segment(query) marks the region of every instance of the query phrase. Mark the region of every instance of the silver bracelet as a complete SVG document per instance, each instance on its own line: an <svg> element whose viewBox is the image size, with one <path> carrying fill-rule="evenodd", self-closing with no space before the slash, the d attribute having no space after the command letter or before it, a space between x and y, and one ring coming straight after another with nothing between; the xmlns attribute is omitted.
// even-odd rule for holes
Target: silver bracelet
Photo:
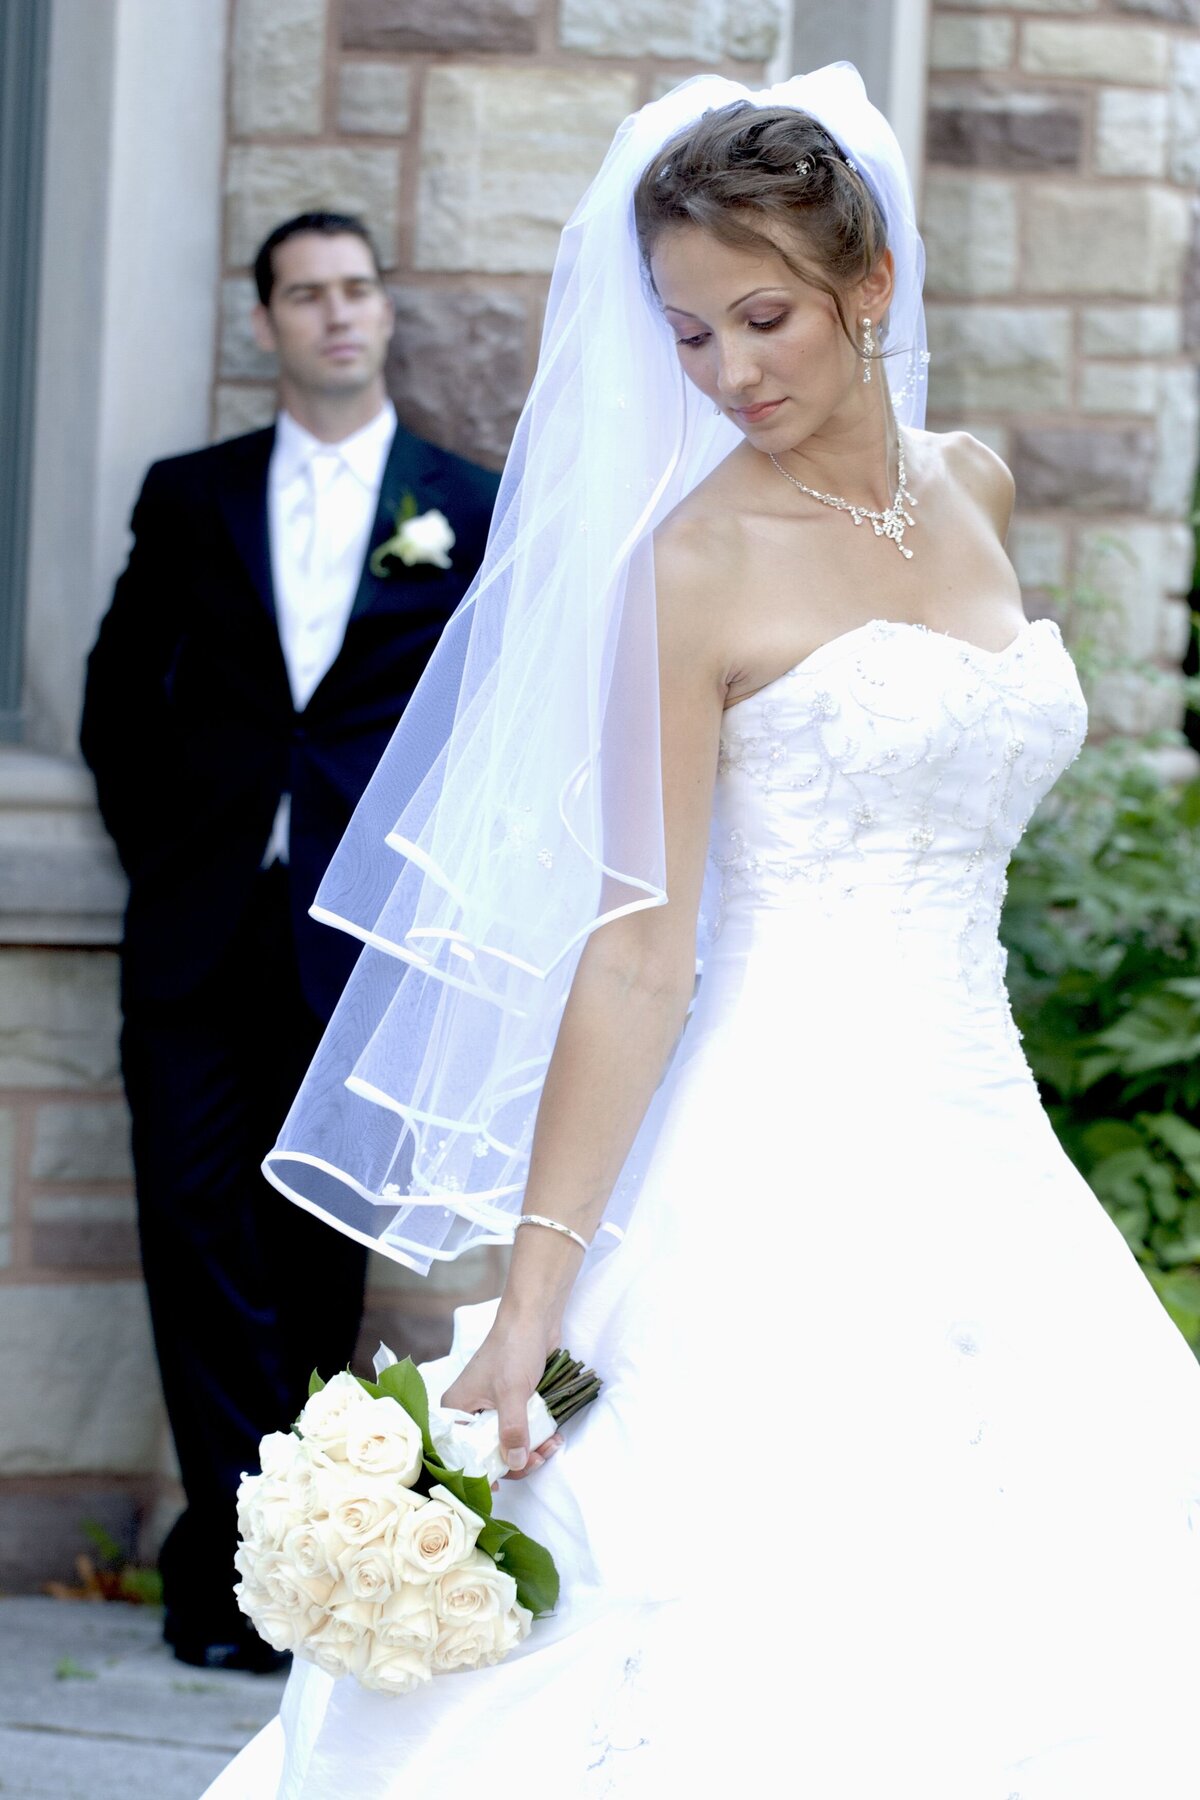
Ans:
<svg viewBox="0 0 1200 1800"><path fill-rule="evenodd" d="M567 1236L586 1253L590 1247L586 1239L570 1227L560 1221L540 1215L530 1214L522 1214L517 1221L517 1226L529 1225L540 1226Z"/></svg>

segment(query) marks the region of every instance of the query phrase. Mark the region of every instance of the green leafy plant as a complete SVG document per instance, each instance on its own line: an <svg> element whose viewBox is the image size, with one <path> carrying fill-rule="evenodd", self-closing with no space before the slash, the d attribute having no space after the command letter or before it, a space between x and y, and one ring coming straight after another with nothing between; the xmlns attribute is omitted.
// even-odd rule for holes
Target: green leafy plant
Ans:
<svg viewBox="0 0 1200 1800"><path fill-rule="evenodd" d="M1194 1347L1200 1350L1200 779L1171 783L1155 763L1153 743L1112 740L1087 748L1030 828L1014 860L1002 931L1009 953L1009 986L1027 1054L1060 1140L1124 1235L1173 1318Z"/></svg>
<svg viewBox="0 0 1200 1800"><path fill-rule="evenodd" d="M96 1671L84 1667L74 1661L71 1657L67 1656L60 1659L55 1666L54 1674L56 1679L62 1681L75 1679L90 1680L98 1679Z"/></svg>
<svg viewBox="0 0 1200 1800"><path fill-rule="evenodd" d="M158 1569L136 1564L130 1561L124 1548L103 1525L91 1520L81 1522L80 1530L91 1546L92 1554L81 1554L75 1558L77 1584L51 1580L44 1584L43 1591L59 1600L120 1601L137 1605L162 1605L162 1582Z"/></svg>

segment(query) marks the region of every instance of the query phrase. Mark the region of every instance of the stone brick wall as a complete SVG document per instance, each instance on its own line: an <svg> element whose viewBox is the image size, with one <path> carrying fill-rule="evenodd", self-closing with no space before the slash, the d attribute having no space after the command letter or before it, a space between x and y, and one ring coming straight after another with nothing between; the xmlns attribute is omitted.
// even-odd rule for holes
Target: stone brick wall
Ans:
<svg viewBox="0 0 1200 1800"><path fill-rule="evenodd" d="M1073 589L1113 601L1107 624L1115 650L1145 666L1107 679L1098 693L1100 721L1140 732L1177 724L1182 707L1176 671L1186 643L1194 543L1187 524L1200 449L1196 362L1200 340L1200 3L1187 0L934 0L923 225L928 254L931 425L967 425L1007 457L1016 475L1019 505L1010 548L1035 607L1064 608Z"/></svg>
<svg viewBox="0 0 1200 1800"><path fill-rule="evenodd" d="M621 118L669 84L709 68L757 83L780 45L789 0L458 0L452 7L429 0L234 0L222 318L213 424L218 437L247 429L272 415L271 362L255 350L247 322L253 296L246 266L265 232L287 215L317 205L361 211L373 227L395 296L399 321L388 379L403 420L418 433L476 460L499 467L534 368L544 294L560 227L587 184Z"/></svg>
<svg viewBox="0 0 1200 1800"><path fill-rule="evenodd" d="M74 1553L86 1547L80 1525L92 1518L131 1545L136 1519L151 1515L168 1460L144 1295L138 1265L125 1107L119 1081L116 957L108 950L9 948L0 950L0 1369L0 1591L46 1575L69 1574Z"/></svg>

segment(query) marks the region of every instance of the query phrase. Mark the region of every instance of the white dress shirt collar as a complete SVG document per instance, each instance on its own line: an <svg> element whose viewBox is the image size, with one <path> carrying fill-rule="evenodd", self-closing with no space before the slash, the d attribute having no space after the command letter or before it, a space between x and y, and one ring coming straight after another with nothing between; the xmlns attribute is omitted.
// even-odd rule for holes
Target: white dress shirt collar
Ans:
<svg viewBox="0 0 1200 1800"><path fill-rule="evenodd" d="M389 398L372 420L348 437L336 443L327 443L318 439L282 408L277 415L275 442L272 457L272 475L280 489L286 488L307 466L315 455L335 452L366 489L374 494L378 491L387 457L397 425L397 413Z"/></svg>

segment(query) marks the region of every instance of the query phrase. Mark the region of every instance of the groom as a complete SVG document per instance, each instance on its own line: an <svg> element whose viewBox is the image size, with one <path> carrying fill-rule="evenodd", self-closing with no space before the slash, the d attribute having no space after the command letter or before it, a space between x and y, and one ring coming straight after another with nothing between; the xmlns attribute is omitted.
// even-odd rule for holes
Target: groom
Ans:
<svg viewBox="0 0 1200 1800"><path fill-rule="evenodd" d="M273 1192L259 1172L351 967L357 944L307 915L321 876L438 638L481 560L497 484L495 476L413 437L398 424L382 376L395 319L366 227L354 217L317 212L289 220L269 236L256 259L256 339L278 357L280 406L275 426L152 466L133 515L134 545L88 663L81 744L130 884L123 955L123 1071L131 1112L142 1253L160 1370L188 1505L162 1547L166 1637L182 1662L265 1671L281 1660L249 1628L234 1602L235 1493L241 1471L256 1468L258 1438L295 1418L314 1365L329 1373L350 1361L361 1313L366 1251ZM446 567L383 553L401 516L441 512L455 536Z"/></svg>

